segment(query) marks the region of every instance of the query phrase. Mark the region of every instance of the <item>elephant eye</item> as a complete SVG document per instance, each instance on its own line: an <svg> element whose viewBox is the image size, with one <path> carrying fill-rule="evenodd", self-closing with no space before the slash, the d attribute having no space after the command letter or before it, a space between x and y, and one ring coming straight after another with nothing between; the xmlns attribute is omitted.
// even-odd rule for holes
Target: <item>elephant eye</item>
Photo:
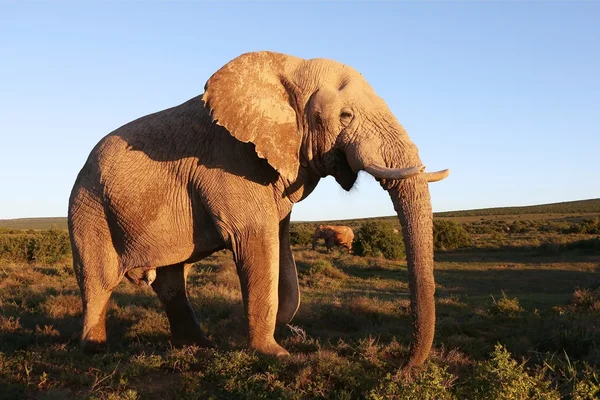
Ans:
<svg viewBox="0 0 600 400"><path fill-rule="evenodd" d="M352 121L352 120L354 116L353 111L349 108L343 108L341 111L340 116L340 121L341 119L342 123L347 124Z"/></svg>

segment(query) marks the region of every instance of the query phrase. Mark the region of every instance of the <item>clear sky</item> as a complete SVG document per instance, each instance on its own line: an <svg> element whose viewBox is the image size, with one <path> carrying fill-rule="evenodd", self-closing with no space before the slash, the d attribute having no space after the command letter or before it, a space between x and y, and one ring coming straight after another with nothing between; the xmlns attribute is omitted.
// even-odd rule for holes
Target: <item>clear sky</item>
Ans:
<svg viewBox="0 0 600 400"><path fill-rule="evenodd" d="M107 133L140 116L173 106L202 93L205 81L220 67L243 52L268 49L307 58L326 57L345 63L360 71L397 116L419 148L422 159L430 171L451 168L450 178L431 185L434 211L535 204L600 197L600 2L473 2L337 1L269 2L28 2L0 2L0 218L66 216L68 198L73 182L93 146ZM395 214L390 199L372 178L361 173L357 187L347 194L330 178L324 179L310 197L294 207L293 220L324 220Z"/></svg>

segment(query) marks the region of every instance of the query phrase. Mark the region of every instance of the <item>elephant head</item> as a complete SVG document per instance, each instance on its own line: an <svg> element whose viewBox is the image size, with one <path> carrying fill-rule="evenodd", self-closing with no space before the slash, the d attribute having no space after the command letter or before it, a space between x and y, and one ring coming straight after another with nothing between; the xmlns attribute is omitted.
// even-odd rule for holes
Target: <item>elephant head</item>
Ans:
<svg viewBox="0 0 600 400"><path fill-rule="evenodd" d="M374 91L359 72L345 65L326 59L307 60L271 52L258 52L244 54L225 65L207 81L202 99L215 122L241 141L254 143L257 156L265 159L280 175L293 202L302 200L313 188L305 188L308 177L324 177L331 174L345 190L351 190L360 171L365 171L375 177L389 194L400 221L407 252L413 333L409 366L422 364L429 353L434 336L435 322L432 227L432 212L428 183L446 178L449 170L426 174L415 145L385 103Z"/></svg>

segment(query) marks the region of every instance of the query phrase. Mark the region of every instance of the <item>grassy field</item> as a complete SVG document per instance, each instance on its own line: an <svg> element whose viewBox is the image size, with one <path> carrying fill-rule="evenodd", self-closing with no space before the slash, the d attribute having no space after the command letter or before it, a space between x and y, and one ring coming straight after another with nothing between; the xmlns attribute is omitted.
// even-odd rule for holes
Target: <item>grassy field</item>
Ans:
<svg viewBox="0 0 600 400"><path fill-rule="evenodd" d="M0 220L0 228L11 229L22 229L20 230L32 229L36 230L43 229L49 229L53 228L62 229L67 229L67 217L42 217L40 218L30 218L12 219Z"/></svg>
<svg viewBox="0 0 600 400"><path fill-rule="evenodd" d="M471 243L468 248L436 252L437 320L434 348L428 365L410 377L398 371L408 352L411 327L406 262L353 256L337 250L328 255L322 247L314 251L303 245L294 248L301 282L302 304L292 324L276 332L279 340L293 355L287 360L266 359L246 351L239 284L230 252L224 250L196 264L190 277L189 293L202 325L219 347L215 351L190 347L178 350L169 346L168 321L153 290L122 282L113 295L108 314L109 351L94 355L83 354L77 345L82 316L79 292L69 259L50 262L0 260L0 398L197 399L247 398L418 399L600 399L600 236L583 232L583 221L595 212L588 209L581 212L544 214L536 219L513 214L488 216L454 215L469 232ZM40 240L36 248L59 249L63 233L54 231L46 236L51 246ZM6 228L0 237L19 234Z"/></svg>

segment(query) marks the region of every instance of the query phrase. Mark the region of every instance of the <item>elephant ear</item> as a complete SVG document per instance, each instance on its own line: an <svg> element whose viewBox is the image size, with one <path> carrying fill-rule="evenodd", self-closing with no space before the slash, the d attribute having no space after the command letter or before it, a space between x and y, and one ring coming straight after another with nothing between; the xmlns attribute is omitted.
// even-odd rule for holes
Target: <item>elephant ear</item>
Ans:
<svg viewBox="0 0 600 400"><path fill-rule="evenodd" d="M301 137L297 125L297 115L294 108L295 96L295 85L286 78L303 60L278 53L266 52L245 53L228 63L211 76L205 86L205 91L202 98L209 110L214 121L225 128L240 141L253 143L258 156L267 160L270 165L284 177L293 182L297 177L299 166L299 152Z"/></svg>

